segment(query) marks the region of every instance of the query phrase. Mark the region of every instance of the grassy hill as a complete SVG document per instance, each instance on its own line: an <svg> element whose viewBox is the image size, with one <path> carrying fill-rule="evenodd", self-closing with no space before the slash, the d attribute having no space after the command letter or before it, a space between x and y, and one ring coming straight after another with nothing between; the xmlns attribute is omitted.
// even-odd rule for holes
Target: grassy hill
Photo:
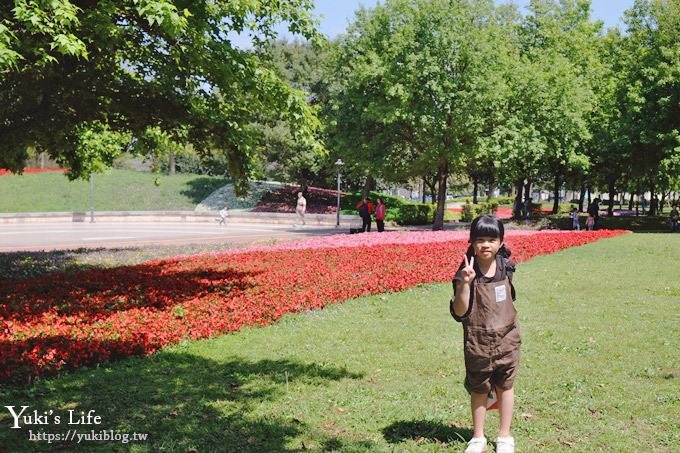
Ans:
<svg viewBox="0 0 680 453"><path fill-rule="evenodd" d="M181 174L170 176L126 170L110 170L105 174L94 176L94 206L96 210L101 211L192 210L206 197L215 190L229 183L226 178ZM8 213L21 212L63 212L86 211L90 209L90 181L70 181L62 174L57 172L19 175L0 175L0 212Z"/></svg>

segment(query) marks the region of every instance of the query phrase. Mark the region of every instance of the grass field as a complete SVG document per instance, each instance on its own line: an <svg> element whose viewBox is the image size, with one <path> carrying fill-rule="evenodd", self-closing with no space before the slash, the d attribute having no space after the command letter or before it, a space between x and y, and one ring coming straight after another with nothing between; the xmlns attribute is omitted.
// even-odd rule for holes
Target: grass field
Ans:
<svg viewBox="0 0 680 453"><path fill-rule="evenodd" d="M194 210L197 204L215 190L229 183L225 178L180 174L170 176L126 170L112 170L100 175L94 175L94 208L99 211L145 211L168 210ZM11 175L0 176L0 212L73 212L90 210L90 181L69 181L67 177L60 173L41 173L39 174Z"/></svg>
<svg viewBox="0 0 680 453"><path fill-rule="evenodd" d="M288 451L399 452L463 451L471 432L468 397L463 388L462 330L448 314L449 284L425 285L400 293L361 298L322 310L286 317L277 324L204 341L187 341L147 358L124 359L95 369L84 369L50 380L39 380L29 388L7 387L0 389L2 405L27 406L41 414L51 414L47 424L11 429L12 419L6 410L0 412L0 450L13 452L63 450L95 452L125 451L138 452ZM515 279L523 338L522 366L518 380L514 432L520 452L573 451L650 451L669 452L680 451L679 347L680 281L677 277L680 237L660 234L629 234L532 260L519 266ZM64 435L71 429L83 434L105 430L119 436L136 432L150 435L146 442L84 441L77 445L61 441L28 441L30 431ZM93 409L100 418L100 424L68 425L68 410L79 416ZM497 412L489 415L487 435L495 438ZM54 423L54 415L61 415L61 424Z"/></svg>

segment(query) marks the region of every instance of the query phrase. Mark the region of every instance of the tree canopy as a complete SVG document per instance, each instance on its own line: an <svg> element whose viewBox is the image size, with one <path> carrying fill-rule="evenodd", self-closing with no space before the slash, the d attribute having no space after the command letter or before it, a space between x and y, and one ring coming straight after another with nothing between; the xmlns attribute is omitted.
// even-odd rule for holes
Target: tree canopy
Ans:
<svg viewBox="0 0 680 453"><path fill-rule="evenodd" d="M311 40L321 39L315 29L317 21L311 14L312 0L290 0L278 2L261 2L222 0L185 1L179 0L127 0L36 2L25 0L15 0L0 4L0 167L21 171L28 145L46 151L69 169L71 178L84 177L108 164L124 149L130 149L147 128L158 128L172 136L180 128L181 134L173 138L190 142L200 153L217 149L226 156L230 175L243 184L249 178L262 130L252 125L285 119L295 123L294 138L318 147L315 137L318 121L303 92L292 88L253 50L244 50L233 44L237 34L248 35L255 45L276 38L276 25L285 22L291 31Z"/></svg>
<svg viewBox="0 0 680 453"><path fill-rule="evenodd" d="M326 51L311 14L312 0L261 1L241 0L125 0L40 2L17 0L0 4L0 167L21 171L28 146L47 152L68 168L70 178L84 177L109 165L121 151L161 146L169 150L193 150L235 179L243 191L250 177L271 176L304 184L335 178L334 161L340 157L353 188L376 180L399 184L415 178L426 180L438 202L435 228L442 228L448 175L465 175L475 184L516 188L516 196L529 195L532 185L551 186L556 196L562 187L581 189L581 204L585 193L606 189L612 200L619 191L665 193L680 189L680 2L676 0L636 0L625 16L626 29L603 30L602 23L591 19L591 0L532 0L522 13L516 6L488 0L386 0L370 9L360 8L349 28ZM308 41L289 43L275 40L281 23ZM238 34L249 36L254 46L243 50L234 43Z"/></svg>
<svg viewBox="0 0 680 453"><path fill-rule="evenodd" d="M621 35L617 30L604 34L601 22L591 20L589 0L532 0L523 17L513 5L499 5L487 0L387 0L381 5L359 11L347 34L338 39L330 61L329 101L324 112L333 153L352 163L355 177L378 174L383 180L396 182L411 177L429 178L436 173L439 190L435 229L442 227L447 174L466 172L472 181L517 188L517 198L529 193L531 183L551 186L554 192L553 212L557 212L559 192L566 185L584 190L607 186L613 200L615 184L623 188L634 176L645 177L648 191L678 183L680 96L678 66L680 4L675 0L638 0L627 14L628 34Z"/></svg>

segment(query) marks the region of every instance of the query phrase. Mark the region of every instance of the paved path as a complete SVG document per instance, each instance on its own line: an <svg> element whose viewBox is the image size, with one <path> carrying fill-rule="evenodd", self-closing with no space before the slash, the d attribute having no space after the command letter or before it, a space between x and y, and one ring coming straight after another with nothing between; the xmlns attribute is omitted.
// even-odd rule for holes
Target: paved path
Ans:
<svg viewBox="0 0 680 453"><path fill-rule="evenodd" d="M180 244L195 244L209 242L241 242L253 243L274 240L290 240L304 237L346 233L344 228L337 229L333 226L319 226L299 228L284 224L242 223L232 223L222 227L216 223L174 222L127 223L123 222L45 222L47 223L0 224L0 252L21 251L58 250L81 248L136 246L155 244L175 245Z"/></svg>

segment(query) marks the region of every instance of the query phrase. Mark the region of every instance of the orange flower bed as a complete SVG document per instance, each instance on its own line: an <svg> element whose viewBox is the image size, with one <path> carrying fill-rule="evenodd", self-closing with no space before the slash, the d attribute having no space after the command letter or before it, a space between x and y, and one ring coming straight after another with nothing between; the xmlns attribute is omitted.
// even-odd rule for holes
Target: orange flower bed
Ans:
<svg viewBox="0 0 680 453"><path fill-rule="evenodd" d="M23 169L23 174L32 174L48 172L59 172L64 173L68 170L64 168L51 168L53 167L47 168L27 167ZM0 176L9 175L14 173L6 169L0 169Z"/></svg>

